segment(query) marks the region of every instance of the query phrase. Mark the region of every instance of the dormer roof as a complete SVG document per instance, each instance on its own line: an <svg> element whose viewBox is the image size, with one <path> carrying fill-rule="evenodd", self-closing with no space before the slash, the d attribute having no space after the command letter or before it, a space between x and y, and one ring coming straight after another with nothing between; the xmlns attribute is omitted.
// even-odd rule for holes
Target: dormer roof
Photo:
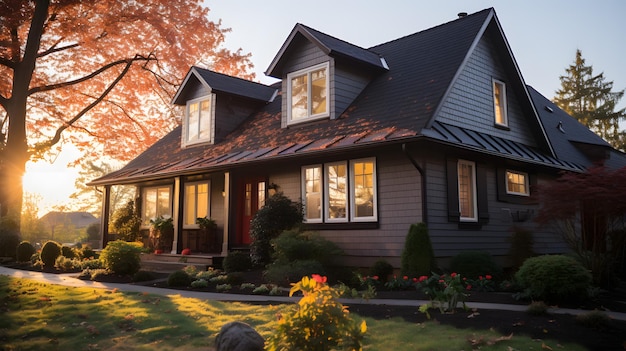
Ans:
<svg viewBox="0 0 626 351"><path fill-rule="evenodd" d="M368 50L316 30L299 23L294 26L294 27L286 40L283 44L266 71L266 75L277 78L282 79L281 72L281 65L288 55L296 39L300 36L305 38L315 45L328 56L336 58L355 62L374 69L383 71L388 69L387 65L383 57L373 51Z"/></svg>
<svg viewBox="0 0 626 351"><path fill-rule="evenodd" d="M194 66L189 71L179 89L171 102L176 105L185 105L188 99L187 94L193 89L192 84L200 84L214 93L224 93L243 97L262 102L271 102L275 97L277 93L277 89L263 84L231 76Z"/></svg>

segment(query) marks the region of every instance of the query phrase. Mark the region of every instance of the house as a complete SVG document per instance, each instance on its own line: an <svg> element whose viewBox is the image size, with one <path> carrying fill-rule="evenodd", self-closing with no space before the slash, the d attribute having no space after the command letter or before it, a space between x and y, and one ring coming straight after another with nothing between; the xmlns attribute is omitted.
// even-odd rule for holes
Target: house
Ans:
<svg viewBox="0 0 626 351"><path fill-rule="evenodd" d="M410 224L422 221L427 224L436 256L442 261L464 250L485 250L506 264L512 227L522 227L533 232L536 253L563 253L567 248L558 235L531 221L539 206L533 202L533 185L554 179L562 171L581 172L598 161L617 168L626 165L626 158L577 122L524 82L494 9L487 9L438 26L366 49L341 40L301 24L296 24L265 73L281 80L271 87L192 66L172 102L184 107L183 123L123 168L91 182L108 191L113 184L135 184L139 190L137 202L145 225L157 215L171 215L176 225L172 253L180 253L184 247L218 256L250 244L249 221L272 191L280 191L290 198L303 203L306 227L337 243L346 252L343 261L346 265L368 267L381 258L397 267ZM211 244L197 245L199 232L196 217L211 217L217 222L217 239ZM110 215L105 209L103 223L107 223Z"/></svg>

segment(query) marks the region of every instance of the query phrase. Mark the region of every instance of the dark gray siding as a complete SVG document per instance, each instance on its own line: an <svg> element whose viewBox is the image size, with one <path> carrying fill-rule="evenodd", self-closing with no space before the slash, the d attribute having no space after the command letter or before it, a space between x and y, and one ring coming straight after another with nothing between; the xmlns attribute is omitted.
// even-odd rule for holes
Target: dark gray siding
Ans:
<svg viewBox="0 0 626 351"><path fill-rule="evenodd" d="M214 143L219 143L225 136L233 131L248 117L259 107L256 105L252 104L250 100L225 94L218 94L216 98L215 125L214 132Z"/></svg>
<svg viewBox="0 0 626 351"><path fill-rule="evenodd" d="M347 65L338 63L335 65L334 76L335 84L334 82L335 117L339 116L344 112L367 85L370 81L371 77L353 69Z"/></svg>
<svg viewBox="0 0 626 351"><path fill-rule="evenodd" d="M516 141L531 146L538 146L531 132L529 120L530 116L524 116L519 101L512 88L513 80L508 78L495 50L488 38L484 36L479 42L452 88L437 117L438 121ZM503 82L507 85L506 89L508 109L508 124L511 130L496 129L495 124L492 83L492 78Z"/></svg>
<svg viewBox="0 0 626 351"><path fill-rule="evenodd" d="M340 230L319 230L320 235L338 244L344 250L345 255L342 259L343 263L353 266L368 267L380 259L384 259L399 268L400 256L404 247L404 242L410 225L422 221L421 180L418 172L398 148L398 152L394 154L376 154L377 168L378 200L378 229ZM274 173L270 177L270 182L278 184L286 196L295 200L301 198L301 182L300 167L288 169L284 169Z"/></svg>
<svg viewBox="0 0 626 351"><path fill-rule="evenodd" d="M426 160L428 226L436 257L442 258L451 257L462 251L469 250L475 250L486 251L495 256L505 257L510 249L510 239L513 228L518 227L530 230L534 235L534 249L538 254L557 253L568 251L566 247L558 235L552 233L550 228L541 228L532 219L532 214L528 221L520 222L515 222L510 213L531 211L535 215L538 209L537 205L514 204L498 201L496 177L498 166L504 167L493 163L476 162L476 167L483 167L486 171L486 188L488 203L489 222L481 227L473 229L462 229L457 222L449 222L448 217L447 197L448 187L446 176L446 159L449 155L431 153ZM466 160L477 161L467 157L461 157ZM508 264L507 260L501 260L501 264ZM528 171L523 169L515 168L520 171Z"/></svg>

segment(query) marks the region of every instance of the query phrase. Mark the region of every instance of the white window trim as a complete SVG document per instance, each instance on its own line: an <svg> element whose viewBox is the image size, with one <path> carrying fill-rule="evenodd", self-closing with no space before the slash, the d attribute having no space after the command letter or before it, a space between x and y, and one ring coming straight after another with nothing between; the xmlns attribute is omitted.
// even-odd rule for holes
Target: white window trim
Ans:
<svg viewBox="0 0 626 351"><path fill-rule="evenodd" d="M324 201L324 213L325 221L329 223L341 223L350 221L348 212L344 218L330 218L329 215L330 199L329 176L328 171L329 167L339 165L344 165L346 168L346 197L345 195L346 212L350 211L349 210L349 199L350 185L349 176L350 172L348 166L349 168L347 161L343 161L339 162L335 162L324 164L324 188L325 192Z"/></svg>
<svg viewBox="0 0 626 351"><path fill-rule="evenodd" d="M350 164L348 170L350 182L349 190L350 189L349 199L350 213L350 222L376 222L378 219L377 212L378 204L377 195L378 191L377 178L377 170L376 159L373 157L369 158L365 158L361 159L350 160ZM373 215L365 217L355 217L355 204L356 204L354 195L355 193L355 184L353 167L356 162L373 162Z"/></svg>
<svg viewBox="0 0 626 351"><path fill-rule="evenodd" d="M510 195L525 196L530 196L529 179L528 173L524 172L511 170L507 169L505 172L505 185L506 193ZM527 193L522 193L518 192L510 191L508 185L508 174L511 173L521 175L525 176L524 177L524 184L525 188L527 191Z"/></svg>
<svg viewBox="0 0 626 351"><path fill-rule="evenodd" d="M330 116L330 65L328 61L323 63L293 72L287 75L287 124L292 125L315 120L327 118ZM307 117L302 118L295 120L292 119L292 77L304 75L324 67L326 71L326 86L327 92L326 96L327 100L326 107L326 111L323 113L313 115L309 115L307 110ZM307 100L307 107L310 111L311 105L311 99L309 86L307 86L307 91L308 95ZM311 84L311 80L307 78L307 84Z"/></svg>
<svg viewBox="0 0 626 351"><path fill-rule="evenodd" d="M472 194L473 217L463 217L462 214L460 216L460 222L478 222L477 194L477 190L476 173L476 167L475 162L464 160L458 160L457 169L457 183L459 195L458 202L459 200L459 213L461 213L461 208L460 201L461 184L460 183L461 177L459 169L461 165L467 165L471 166L472 172L471 176L472 188L471 190Z"/></svg>
<svg viewBox="0 0 626 351"><path fill-rule="evenodd" d="M493 98L494 120L494 124L505 127L509 127L508 114L508 106L507 99L506 84L502 81L492 78L492 94ZM497 107L496 100L497 102L496 93L496 88L495 90L496 85L501 85L502 95L503 117L504 120L503 123L498 122L496 118L497 114Z"/></svg>
<svg viewBox="0 0 626 351"><path fill-rule="evenodd" d="M216 98L215 94L210 94L205 96L187 101L183 118L183 123L181 137L182 137L181 144L183 148L189 146L200 144L209 144L213 143L214 136L215 122L215 112ZM209 129L209 137L207 138L195 140L192 141L188 140L189 120L189 108L191 104L196 103L200 103L209 99L210 108Z"/></svg>
<svg viewBox="0 0 626 351"><path fill-rule="evenodd" d="M141 228L150 228L150 220L153 218L144 218L145 211L146 207L146 192L151 189L168 188L170 196L170 203L169 205L171 213L162 216L167 216L172 217L173 213L173 187L170 185L166 185L162 186L152 186L143 188L141 194L142 198L141 219ZM158 200L158 191L157 193L157 202Z"/></svg>
<svg viewBox="0 0 626 351"><path fill-rule="evenodd" d="M208 197L207 202L207 211L210 213L206 214L210 217L211 201L211 184L210 180L203 180L205 181L200 181L185 183L183 187L184 194L183 207L183 229L199 229L200 227L194 220L194 224L184 224L184 223L188 209L187 207L187 203L186 199L188 195L186 191L186 187L190 185L196 186L196 197L197 195L197 185L202 184L207 184ZM197 219L197 197L196 199L196 206L195 210Z"/></svg>
<svg viewBox="0 0 626 351"><path fill-rule="evenodd" d="M310 219L306 218L306 212L307 214L306 206L308 206L306 196L306 169L320 168L320 172L324 172L324 167L320 164L313 165L301 166L301 190L303 207L303 221L306 223L323 223L324 217L324 211L323 207L324 199L324 184L321 184L320 191L320 201L322 205L320 209L321 213L319 219ZM320 181L324 182L324 176L322 176Z"/></svg>

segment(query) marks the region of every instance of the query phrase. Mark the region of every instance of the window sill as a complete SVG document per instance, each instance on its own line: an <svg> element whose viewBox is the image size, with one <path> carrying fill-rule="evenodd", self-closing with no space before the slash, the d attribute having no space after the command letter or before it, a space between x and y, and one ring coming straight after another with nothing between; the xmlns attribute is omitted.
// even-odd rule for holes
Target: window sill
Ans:
<svg viewBox="0 0 626 351"><path fill-rule="evenodd" d="M508 131L510 131L511 130L509 126L496 123L494 123L494 127L497 129Z"/></svg>
<svg viewBox="0 0 626 351"><path fill-rule="evenodd" d="M307 122L312 122L327 119L331 116L327 113L326 114L317 116L302 118L295 120L291 120L290 118L287 122L287 126L294 126L309 123Z"/></svg>
<svg viewBox="0 0 626 351"><path fill-rule="evenodd" d="M303 223L303 228L306 230L358 230L375 229L379 229L379 222L349 222L347 223Z"/></svg>

